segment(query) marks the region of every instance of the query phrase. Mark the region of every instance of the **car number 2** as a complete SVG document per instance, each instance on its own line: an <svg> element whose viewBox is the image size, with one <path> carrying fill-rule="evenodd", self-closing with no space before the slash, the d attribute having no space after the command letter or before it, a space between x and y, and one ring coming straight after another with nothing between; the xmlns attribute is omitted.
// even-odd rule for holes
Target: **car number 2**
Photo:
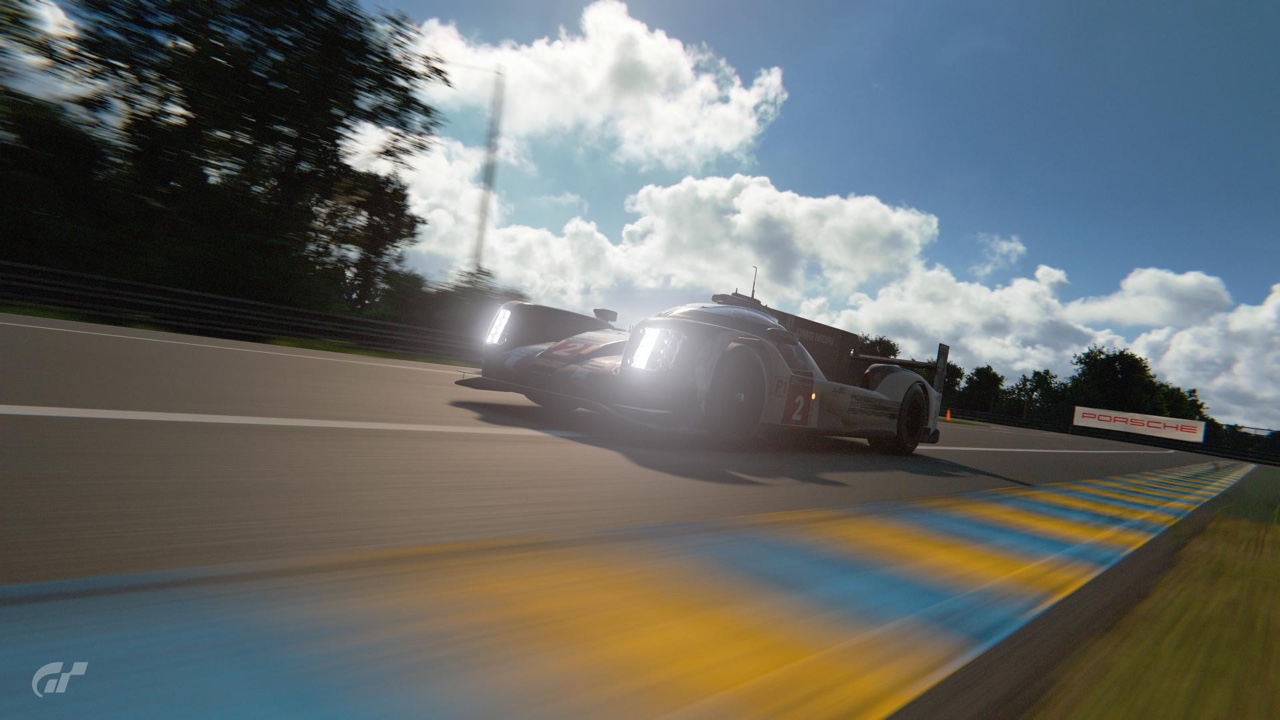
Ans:
<svg viewBox="0 0 1280 720"><path fill-rule="evenodd" d="M787 397L787 404L783 419L783 424L807 426L809 422L811 403L813 396L813 387L806 383L789 382Z"/></svg>
<svg viewBox="0 0 1280 720"><path fill-rule="evenodd" d="M577 340L565 340L550 348L547 352L548 355L564 358L571 358L588 350L592 345L588 342Z"/></svg>

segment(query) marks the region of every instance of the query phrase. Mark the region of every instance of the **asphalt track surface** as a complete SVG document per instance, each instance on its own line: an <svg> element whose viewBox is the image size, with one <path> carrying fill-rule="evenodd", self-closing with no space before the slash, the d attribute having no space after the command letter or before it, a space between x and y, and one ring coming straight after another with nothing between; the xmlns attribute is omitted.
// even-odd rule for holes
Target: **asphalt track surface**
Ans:
<svg viewBox="0 0 1280 720"><path fill-rule="evenodd" d="M876 455L860 440L826 439L728 452L695 438L635 432L586 411L557 415L518 396L458 388L459 368L0 314L0 582L13 583L484 539L569 538L614 529L703 520L775 511L840 507L1154 471L1206 461L1204 456L1095 439L986 425L942 424L942 442L907 458Z"/></svg>

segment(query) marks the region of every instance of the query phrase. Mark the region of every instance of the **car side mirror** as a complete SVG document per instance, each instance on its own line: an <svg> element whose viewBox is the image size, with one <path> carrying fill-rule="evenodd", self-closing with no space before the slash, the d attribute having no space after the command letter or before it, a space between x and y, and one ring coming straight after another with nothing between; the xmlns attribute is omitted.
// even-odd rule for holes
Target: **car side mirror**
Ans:
<svg viewBox="0 0 1280 720"><path fill-rule="evenodd" d="M611 323L616 321L618 316L616 311L600 308L593 309L593 311L596 318L603 321Z"/></svg>

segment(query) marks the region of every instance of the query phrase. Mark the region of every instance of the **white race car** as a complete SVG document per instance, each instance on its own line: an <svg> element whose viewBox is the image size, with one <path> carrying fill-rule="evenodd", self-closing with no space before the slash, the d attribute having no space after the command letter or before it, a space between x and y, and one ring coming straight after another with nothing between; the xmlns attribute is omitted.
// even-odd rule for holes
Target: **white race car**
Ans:
<svg viewBox="0 0 1280 720"><path fill-rule="evenodd" d="M859 355L857 335L768 308L754 299L737 293L713 296L712 302L678 306L640 322L629 332L612 327L617 314L599 309L594 317L530 303L510 302L500 307L486 338L482 373L457 382L471 388L522 393L541 405L564 409L585 408L619 415L654 427L697 428L739 445L763 436L796 431L866 438L876 450L909 456L919 444L938 442L937 422L949 347L940 344L936 361L931 363ZM932 385L917 370L934 372Z"/></svg>

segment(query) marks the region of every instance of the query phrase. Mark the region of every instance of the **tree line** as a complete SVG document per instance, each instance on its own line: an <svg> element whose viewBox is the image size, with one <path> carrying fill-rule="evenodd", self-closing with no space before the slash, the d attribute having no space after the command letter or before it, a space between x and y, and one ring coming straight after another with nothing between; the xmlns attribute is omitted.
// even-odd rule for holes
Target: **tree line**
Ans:
<svg viewBox="0 0 1280 720"><path fill-rule="evenodd" d="M1074 374L1064 379L1047 369L1024 374L1010 383L989 364L966 373L958 365L950 364L943 406L959 410L1001 415L1058 427L1070 426L1077 406L1206 422L1205 442L1210 445L1245 451L1280 453L1280 432L1258 435L1243 431L1239 426L1222 424L1209 414L1208 408L1195 389L1184 389L1162 380L1152 371L1147 359L1129 350L1093 346L1073 357Z"/></svg>
<svg viewBox="0 0 1280 720"><path fill-rule="evenodd" d="M473 325L463 310L479 302L521 296L495 285L492 275L478 269L438 288L405 266L404 255L424 221L411 210L408 188L397 175L357 170L347 162L351 141L362 131L378 127L382 140L374 153L397 166L430 148L442 118L418 94L424 84L449 82L441 60L415 51L413 25L402 15L364 11L354 0L79 0L65 5L77 28L70 36L45 31L30 2L4 2L0 71L0 213L6 220L0 259L309 309L439 327Z"/></svg>

